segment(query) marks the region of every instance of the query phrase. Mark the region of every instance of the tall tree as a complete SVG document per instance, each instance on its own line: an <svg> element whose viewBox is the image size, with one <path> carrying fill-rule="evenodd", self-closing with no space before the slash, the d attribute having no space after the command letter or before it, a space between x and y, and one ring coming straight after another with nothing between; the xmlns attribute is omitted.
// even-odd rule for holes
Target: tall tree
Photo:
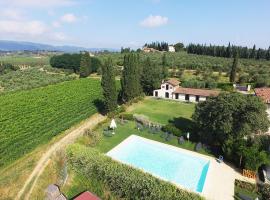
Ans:
<svg viewBox="0 0 270 200"><path fill-rule="evenodd" d="M164 79L166 79L168 76L168 64L166 54L164 53L162 57L162 74L161 78Z"/></svg>
<svg viewBox="0 0 270 200"><path fill-rule="evenodd" d="M143 69L141 79L141 83L143 90L145 94L150 95L153 93L153 90L157 89L160 85L162 77L160 76L161 72L161 70L159 66L154 63L153 64L148 56L147 58L143 63Z"/></svg>
<svg viewBox="0 0 270 200"><path fill-rule="evenodd" d="M139 58L138 54L132 53L128 54L126 54L124 58L124 68L122 74L121 82L122 90L122 100L125 102L127 102L141 95L142 91L141 85L140 84L141 72L141 68L139 64Z"/></svg>
<svg viewBox="0 0 270 200"><path fill-rule="evenodd" d="M266 54L266 60L270 60L270 47L269 47Z"/></svg>
<svg viewBox="0 0 270 200"><path fill-rule="evenodd" d="M233 65L232 66L230 74L230 82L234 83L236 79L236 75L238 64L238 50L234 55Z"/></svg>
<svg viewBox="0 0 270 200"><path fill-rule="evenodd" d="M256 48L255 43L251 51L250 58L254 59L256 55Z"/></svg>
<svg viewBox="0 0 270 200"><path fill-rule="evenodd" d="M116 110L117 108L117 96L118 98L116 86L115 75L111 58L108 58L102 66L102 76L101 83L103 90L103 92L105 107L106 112L112 112Z"/></svg>
<svg viewBox="0 0 270 200"><path fill-rule="evenodd" d="M84 52L83 54L82 52L80 63L80 75L81 77L85 77L89 76L89 75L91 72L91 63L90 56L88 52Z"/></svg>

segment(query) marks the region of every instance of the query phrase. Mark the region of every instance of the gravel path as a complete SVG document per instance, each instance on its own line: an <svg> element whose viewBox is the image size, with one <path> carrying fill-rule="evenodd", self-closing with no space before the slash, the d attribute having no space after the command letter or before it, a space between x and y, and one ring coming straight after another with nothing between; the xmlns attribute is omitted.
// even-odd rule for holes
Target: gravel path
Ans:
<svg viewBox="0 0 270 200"><path fill-rule="evenodd" d="M49 162L51 156L55 152L69 144L73 143L77 138L83 134L84 130L89 128L93 128L99 123L105 120L107 118L104 116L99 114L95 114L88 119L84 122L78 127L74 128L71 128L69 133L51 146L49 148L41 157L30 175L27 179L23 187L22 188L18 193L15 199L17 200L22 199L22 196L26 197L23 199L29 199L29 198L34 187L39 177L42 173L46 167Z"/></svg>

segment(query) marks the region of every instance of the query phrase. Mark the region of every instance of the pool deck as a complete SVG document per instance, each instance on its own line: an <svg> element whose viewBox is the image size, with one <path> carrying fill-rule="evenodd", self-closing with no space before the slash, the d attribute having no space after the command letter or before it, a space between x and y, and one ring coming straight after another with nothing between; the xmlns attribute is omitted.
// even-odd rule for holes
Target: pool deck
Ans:
<svg viewBox="0 0 270 200"><path fill-rule="evenodd" d="M237 179L248 181L250 181L245 178L238 172L232 167L228 165L225 163L218 163L214 157L209 156L181 148L166 144L155 141L134 135L131 135L111 150L111 151L116 148L120 145L124 143L128 143L133 139L131 138L138 137L141 139L147 140L148 142L161 144L178 151L198 157L206 159L210 161L210 163L207 175L202 193L198 193L203 196L208 200L234 200L234 180ZM178 185L177 186L183 189L186 189ZM107 154L108 155L109 151Z"/></svg>

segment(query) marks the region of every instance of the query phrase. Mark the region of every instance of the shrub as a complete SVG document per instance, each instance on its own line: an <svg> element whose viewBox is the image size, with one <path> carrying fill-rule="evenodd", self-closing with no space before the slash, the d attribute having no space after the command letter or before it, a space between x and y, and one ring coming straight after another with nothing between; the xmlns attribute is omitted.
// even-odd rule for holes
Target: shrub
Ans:
<svg viewBox="0 0 270 200"><path fill-rule="evenodd" d="M256 185L248 182L243 181L236 179L235 182L235 186L237 186L243 189L253 192L257 192L257 188Z"/></svg>
<svg viewBox="0 0 270 200"><path fill-rule="evenodd" d="M121 119L128 120L133 120L134 119L133 114L129 114L125 113L123 114L121 114L120 117Z"/></svg>
<svg viewBox="0 0 270 200"><path fill-rule="evenodd" d="M94 149L85 147L77 144L78 145L72 145L67 149L68 157L69 161L74 169L86 177L90 179L97 179L105 184L105 186L109 188L111 192L118 196L122 199L130 199L134 200L138 199L145 200L157 200L155 199L169 200L173 199L176 200L193 200L202 199L204 198L194 193L189 192L181 189L165 181L159 179L149 174L112 160L112 159L100 153Z"/></svg>
<svg viewBox="0 0 270 200"><path fill-rule="evenodd" d="M174 135L179 137L183 135L182 134L181 130L180 130L172 124L168 124L164 126L163 125L162 130L165 132L172 133Z"/></svg>
<svg viewBox="0 0 270 200"><path fill-rule="evenodd" d="M89 145L93 147L101 140L102 136L98 131L93 131L89 129L87 129L86 131L85 129L84 135L90 138L90 142Z"/></svg>
<svg viewBox="0 0 270 200"><path fill-rule="evenodd" d="M262 200L269 200L270 198L270 185L269 184L265 184L261 186L260 187L260 192L262 196Z"/></svg>

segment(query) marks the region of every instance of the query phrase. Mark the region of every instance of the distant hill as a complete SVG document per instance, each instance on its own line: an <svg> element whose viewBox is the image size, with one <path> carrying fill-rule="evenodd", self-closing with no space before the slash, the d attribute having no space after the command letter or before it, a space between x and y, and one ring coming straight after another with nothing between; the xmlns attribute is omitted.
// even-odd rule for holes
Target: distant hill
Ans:
<svg viewBox="0 0 270 200"><path fill-rule="evenodd" d="M0 51L43 51L41 50L48 51L53 51L70 52L89 51L95 52L98 51L102 51L106 50L111 51L119 51L118 49L106 48L88 48L73 46L67 46L69 45L61 46L56 46L45 44L28 42L14 41L0 40Z"/></svg>

